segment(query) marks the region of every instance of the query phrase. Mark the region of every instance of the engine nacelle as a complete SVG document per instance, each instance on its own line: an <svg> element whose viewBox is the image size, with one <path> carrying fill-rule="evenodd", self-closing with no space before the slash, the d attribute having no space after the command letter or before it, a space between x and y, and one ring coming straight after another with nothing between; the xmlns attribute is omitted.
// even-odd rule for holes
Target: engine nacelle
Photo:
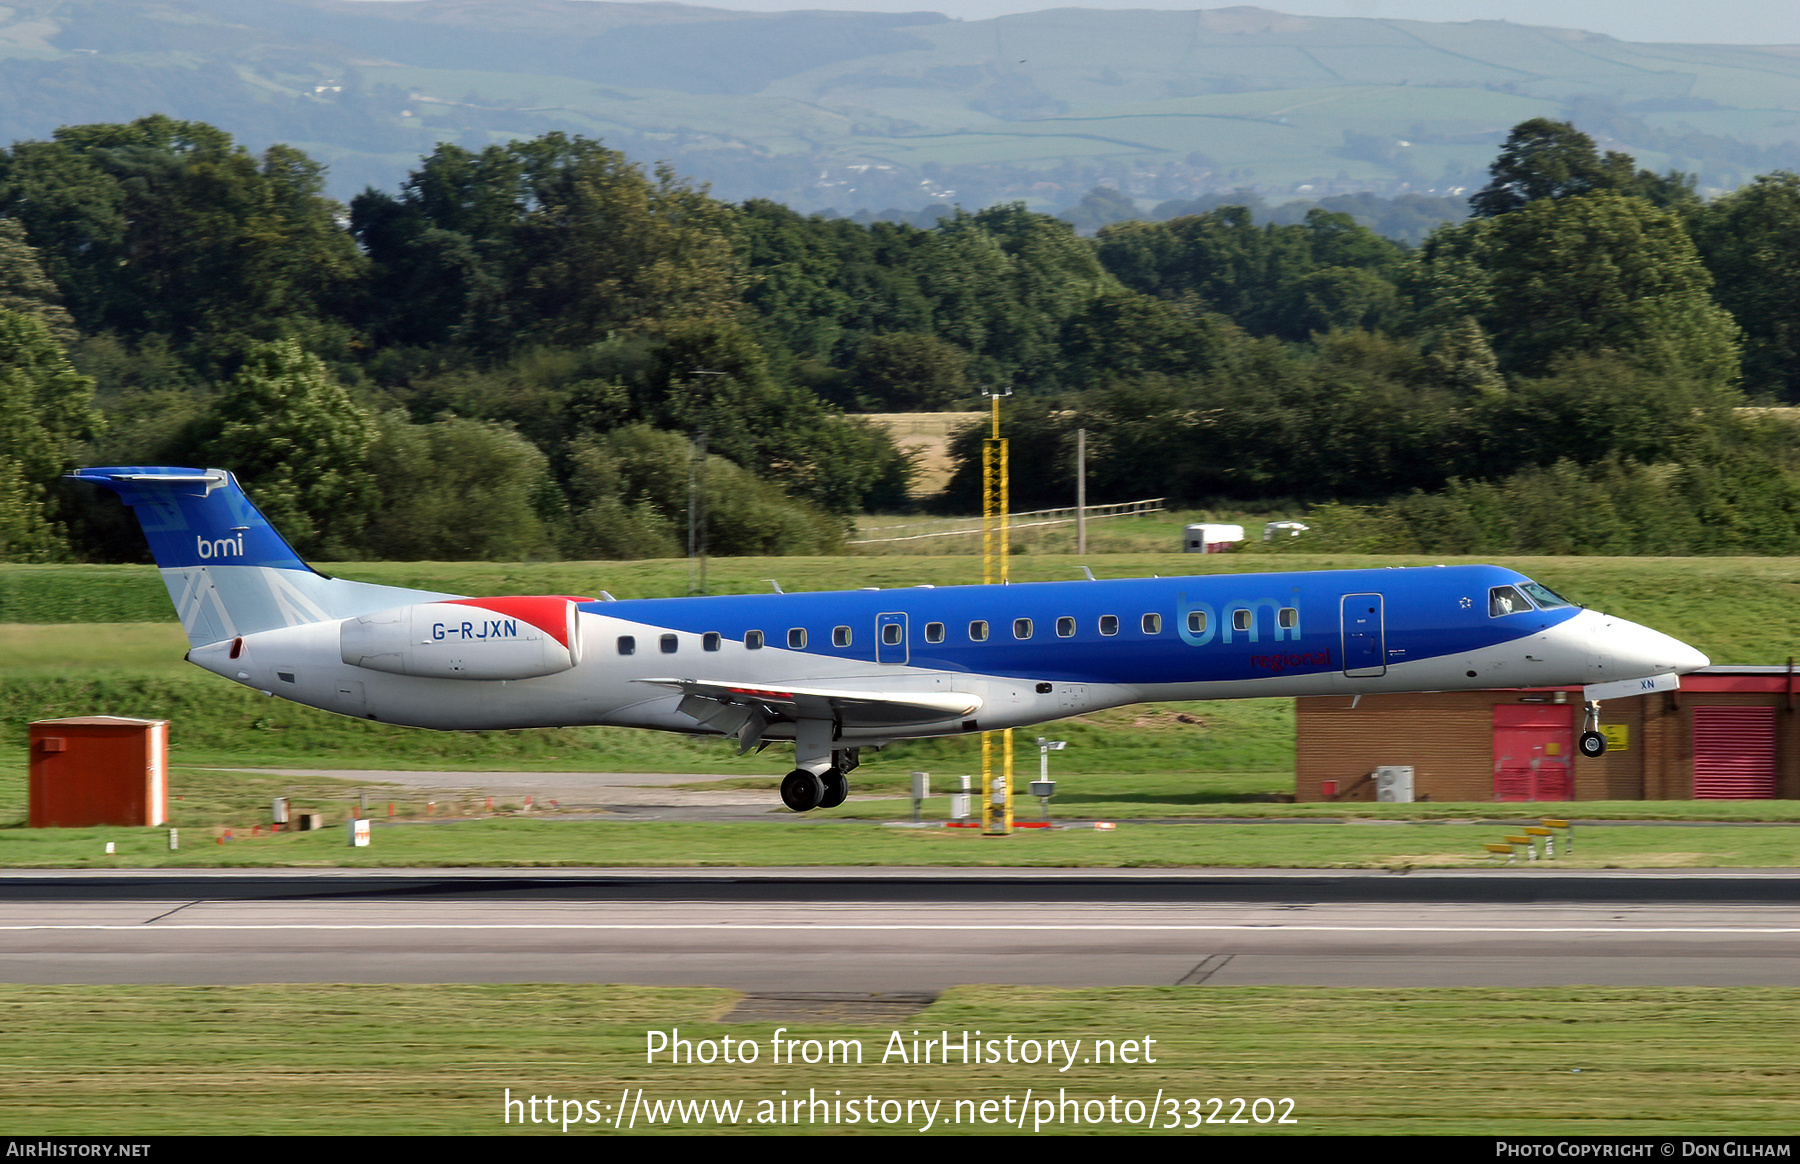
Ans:
<svg viewBox="0 0 1800 1164"><path fill-rule="evenodd" d="M582 654L577 600L564 597L514 597L452 600L418 604L345 620L339 625L342 662L377 671L417 677L493 680L516 680L557 674L578 665Z"/></svg>

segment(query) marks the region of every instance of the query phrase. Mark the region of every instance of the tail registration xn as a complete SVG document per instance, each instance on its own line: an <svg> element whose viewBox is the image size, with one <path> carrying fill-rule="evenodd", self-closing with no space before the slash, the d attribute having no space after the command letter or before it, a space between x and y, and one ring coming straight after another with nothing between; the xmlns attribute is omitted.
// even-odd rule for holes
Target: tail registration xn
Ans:
<svg viewBox="0 0 1800 1164"><path fill-rule="evenodd" d="M191 645L190 662L264 693L349 716L447 731L602 724L735 738L741 752L791 740L796 768L782 781L781 798L795 812L842 804L861 751L897 740L1020 727L1134 702L1582 685L1599 695L1666 688L1708 661L1699 651L1657 631L1574 605L1511 569L1482 565L633 600L563 596L470 597L357 583L319 574L303 563L224 469L113 467L81 469L72 477L112 490L137 514ZM1591 716L1581 747L1592 756L1605 749Z"/></svg>

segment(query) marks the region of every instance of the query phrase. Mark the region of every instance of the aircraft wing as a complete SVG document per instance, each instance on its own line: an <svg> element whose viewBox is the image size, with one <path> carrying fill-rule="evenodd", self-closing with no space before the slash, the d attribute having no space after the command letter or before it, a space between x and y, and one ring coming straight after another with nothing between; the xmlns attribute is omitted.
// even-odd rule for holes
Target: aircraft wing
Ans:
<svg viewBox="0 0 1800 1164"><path fill-rule="evenodd" d="M769 723L779 720L824 719L855 727L880 727L925 724L970 716L983 705L979 696L963 692L884 691L810 686L772 686L765 684L679 678L655 678L636 681L673 688L685 693L679 710L722 733L738 735L743 751L754 746Z"/></svg>

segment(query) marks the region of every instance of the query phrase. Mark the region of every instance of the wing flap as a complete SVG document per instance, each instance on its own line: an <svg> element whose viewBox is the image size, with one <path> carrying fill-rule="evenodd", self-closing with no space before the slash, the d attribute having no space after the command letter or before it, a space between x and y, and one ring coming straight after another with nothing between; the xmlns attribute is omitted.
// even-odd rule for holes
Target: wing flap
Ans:
<svg viewBox="0 0 1800 1164"><path fill-rule="evenodd" d="M969 717L983 705L980 697L966 692L948 691L923 692L866 690L815 686L773 686L766 684L680 678L655 678L636 681L676 689L692 699L706 700L717 704L748 709L767 709L786 719L831 719L851 726L895 726L927 723Z"/></svg>

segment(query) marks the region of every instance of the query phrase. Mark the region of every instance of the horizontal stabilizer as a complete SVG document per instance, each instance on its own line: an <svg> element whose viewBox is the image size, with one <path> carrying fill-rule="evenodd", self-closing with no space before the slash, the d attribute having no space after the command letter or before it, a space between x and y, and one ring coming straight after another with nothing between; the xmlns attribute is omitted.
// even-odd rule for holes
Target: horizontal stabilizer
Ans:
<svg viewBox="0 0 1800 1164"><path fill-rule="evenodd" d="M69 477L115 492L138 519L191 646L202 646L278 628L358 617L424 602L456 601L460 596L375 585L328 577L311 570L253 504L230 472L220 469L142 466L80 468Z"/></svg>

